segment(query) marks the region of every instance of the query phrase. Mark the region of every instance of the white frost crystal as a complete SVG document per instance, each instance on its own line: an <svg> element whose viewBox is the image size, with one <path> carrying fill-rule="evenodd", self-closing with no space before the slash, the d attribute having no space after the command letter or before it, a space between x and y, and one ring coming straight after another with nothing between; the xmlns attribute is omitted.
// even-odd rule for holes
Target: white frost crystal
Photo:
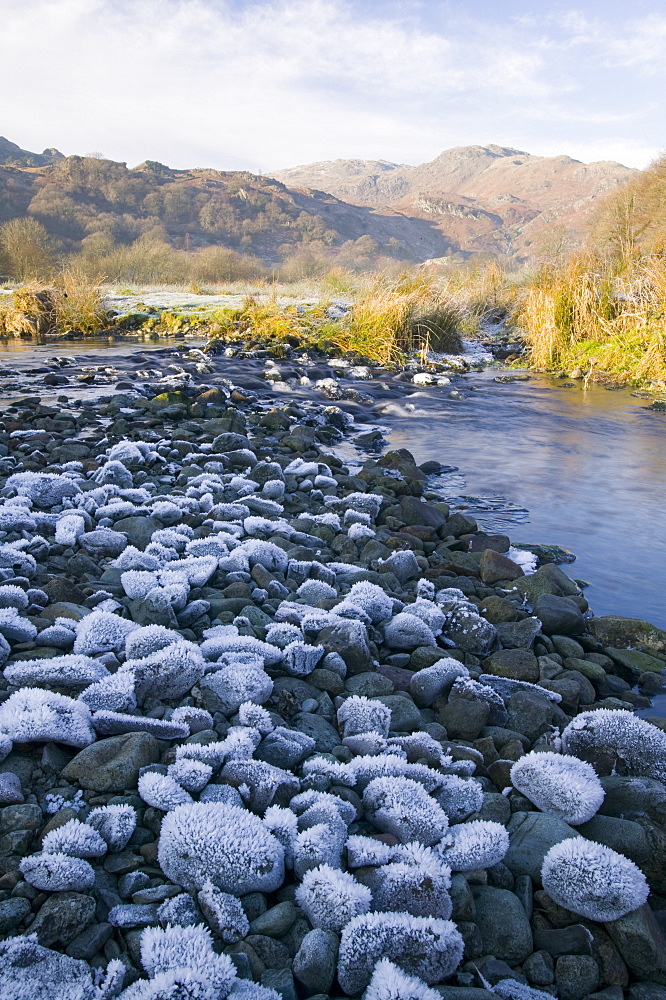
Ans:
<svg viewBox="0 0 666 1000"><path fill-rule="evenodd" d="M107 850L107 845L98 832L90 825L76 819L72 819L61 826L47 833L42 842L44 853L61 853L80 858L99 857L105 854Z"/></svg>
<svg viewBox="0 0 666 1000"><path fill-rule="evenodd" d="M281 844L266 828L259 818L244 809L219 802L183 804L167 814L162 822L158 853L160 866L168 878L187 889L201 889L208 880L223 891L241 895L254 891L273 892L281 886L284 878L284 851Z"/></svg>
<svg viewBox="0 0 666 1000"><path fill-rule="evenodd" d="M174 630L160 625L154 624L137 628L128 634L125 645L125 651L127 658L140 659L150 655L172 644L182 641L180 634Z"/></svg>
<svg viewBox="0 0 666 1000"><path fill-rule="evenodd" d="M491 867L502 861L509 847L509 836L507 830L499 823L492 821L478 820L456 825L450 828L448 839L442 843L439 851L445 863L454 871L466 871Z"/></svg>
<svg viewBox="0 0 666 1000"><path fill-rule="evenodd" d="M111 851L120 851L125 847L136 827L137 821L137 815L135 810L132 806L124 804L111 804L91 810L86 819L86 823L98 832Z"/></svg>
<svg viewBox="0 0 666 1000"><path fill-rule="evenodd" d="M181 640L156 651L140 659L127 659L122 667L122 671L131 671L136 679L136 691L139 702L149 695L153 695L162 699L174 699L186 694L201 677L205 668L205 663L198 646L192 642Z"/></svg>
<svg viewBox="0 0 666 1000"><path fill-rule="evenodd" d="M168 775L174 779L187 791L191 793L196 793L202 790L209 781L214 770L210 765L191 759L181 758L168 767Z"/></svg>
<svg viewBox="0 0 666 1000"><path fill-rule="evenodd" d="M275 728L269 712L261 706L249 701L243 703L239 706L238 713L239 721L241 725L257 729L263 735L267 735Z"/></svg>
<svg viewBox="0 0 666 1000"><path fill-rule="evenodd" d="M341 855L346 837L346 825L339 819L337 823L320 823L308 828L297 835L294 845L294 871L297 877L302 879L306 872L323 864L336 868L341 868Z"/></svg>
<svg viewBox="0 0 666 1000"><path fill-rule="evenodd" d="M285 864L289 867L293 867L294 847L298 831L298 823L297 818L293 811L279 806L269 806L265 813L263 822L267 829L273 834L283 847L285 856Z"/></svg>
<svg viewBox="0 0 666 1000"><path fill-rule="evenodd" d="M448 817L444 811L419 783L409 778L399 777L382 777L371 780L363 794L363 801L367 817L384 832L393 834L403 843L416 840L427 846L436 843L444 837L448 826Z"/></svg>
<svg viewBox="0 0 666 1000"><path fill-rule="evenodd" d="M463 779L454 775L443 775L441 786L434 792L434 797L447 814L451 823L459 823L472 814L480 810L483 803L483 791L480 784L472 779Z"/></svg>
<svg viewBox="0 0 666 1000"><path fill-rule="evenodd" d="M577 715L562 733L562 750L596 765L599 772L606 774L616 772L634 776L643 776L666 782L666 733L629 711L598 709Z"/></svg>
<svg viewBox="0 0 666 1000"><path fill-rule="evenodd" d="M42 892L84 892L95 884L95 873L90 865L81 858L73 858L69 854L43 853L24 858L18 866L27 882Z"/></svg>
<svg viewBox="0 0 666 1000"><path fill-rule="evenodd" d="M6 734L15 742L22 743L40 741L53 741L80 748L87 746L95 740L90 711L87 705L60 694L34 688L21 688L0 705L0 732Z"/></svg>
<svg viewBox="0 0 666 1000"><path fill-rule="evenodd" d="M544 889L553 900L561 906L591 920L600 922L613 921L637 909L645 903L649 894L649 889L644 875L634 863L624 856L603 845L578 837L564 840L552 847L545 857L541 872Z"/></svg>
<svg viewBox="0 0 666 1000"><path fill-rule="evenodd" d="M84 655L68 654L49 658L17 661L8 665L4 671L5 680L14 685L36 686L49 685L76 690L80 690L93 683L109 677L109 673L102 663Z"/></svg>
<svg viewBox="0 0 666 1000"><path fill-rule="evenodd" d="M435 636L427 624L417 615L406 612L401 612L384 625L384 631L385 641L390 649L410 651L421 646L436 646Z"/></svg>
<svg viewBox="0 0 666 1000"><path fill-rule="evenodd" d="M353 695L344 701L338 710L337 715L338 723L343 723L343 736L347 737L370 731L374 731L385 737L388 736L391 719L391 711L381 702L362 696Z"/></svg>
<svg viewBox="0 0 666 1000"><path fill-rule="evenodd" d="M191 803L192 799L188 792L169 774L164 775L157 772L147 771L138 778L138 792L142 799L150 806L167 812L185 804Z"/></svg>
<svg viewBox="0 0 666 1000"><path fill-rule="evenodd" d="M532 752L519 759L511 768L511 781L515 788L541 810L557 817L572 825L578 825L587 822L596 814L603 801L605 793L600 781L591 765L575 757L549 752Z"/></svg>
<svg viewBox="0 0 666 1000"><path fill-rule="evenodd" d="M324 864L305 872L301 885L296 889L295 900L305 913L313 927L339 932L352 918L369 910L372 898L371 890L360 883L350 874Z"/></svg>
<svg viewBox="0 0 666 1000"><path fill-rule="evenodd" d="M136 708L135 684L134 674L130 671L121 670L89 685L81 693L78 700L84 703L93 711L105 710L119 712L127 712Z"/></svg>
<svg viewBox="0 0 666 1000"><path fill-rule="evenodd" d="M124 650L128 633L137 627L135 623L111 613L104 611L93 611L78 622L76 628L76 636L72 652L90 655L111 651L118 652Z"/></svg>
<svg viewBox="0 0 666 1000"><path fill-rule="evenodd" d="M410 913L415 916L448 919L452 912L452 903L448 891L451 884L451 873L449 867L429 849L414 845L421 849L422 856L418 861L413 856L405 860L398 860L377 869L372 881L373 909L381 911L398 911Z"/></svg>
<svg viewBox="0 0 666 1000"><path fill-rule="evenodd" d="M221 891L208 881L197 894L197 900L206 919L213 930L227 944L233 944L246 937L250 930L249 922L239 899L232 895Z"/></svg>
<svg viewBox="0 0 666 1000"><path fill-rule="evenodd" d="M441 1000L439 993L429 987L421 979L409 975L388 959L382 958L375 966L370 982L364 995L364 1000Z"/></svg>
<svg viewBox="0 0 666 1000"><path fill-rule="evenodd" d="M393 961L406 973L417 976L428 984L443 982L455 972L463 956L463 940L454 923L448 920L414 917L404 913L379 913L373 912L353 918L342 931L338 963L338 979L345 993L351 996L358 995L370 982L376 962L383 957Z"/></svg>
<svg viewBox="0 0 666 1000"><path fill-rule="evenodd" d="M144 930L141 936L141 963L152 980L161 974L166 974L186 969L196 973L201 979L215 989L214 997L222 997L227 995L236 977L235 968L229 956L216 954L213 950L210 932L202 924L190 927L170 926L165 928L149 927ZM178 992L173 994L174 998L179 996Z"/></svg>

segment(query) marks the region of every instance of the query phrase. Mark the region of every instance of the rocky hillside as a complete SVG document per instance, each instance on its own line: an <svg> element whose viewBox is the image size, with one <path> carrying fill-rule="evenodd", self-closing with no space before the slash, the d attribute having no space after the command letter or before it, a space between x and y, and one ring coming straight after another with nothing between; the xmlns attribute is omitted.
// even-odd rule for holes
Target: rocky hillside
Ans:
<svg viewBox="0 0 666 1000"><path fill-rule="evenodd" d="M391 208L413 218L430 221L454 246L467 253L484 251L528 258L543 239L545 229L556 223L575 238L581 235L596 200L611 189L640 173L615 162L582 163L566 156L548 158L494 145L458 147L445 151L432 161L418 166L408 166L384 161L342 160L320 162L275 172L273 176L290 186L323 190L354 204L382 209Z"/></svg>
<svg viewBox="0 0 666 1000"><path fill-rule="evenodd" d="M41 154L28 151L0 135L0 164L23 167L37 167L49 164L63 158L63 154L55 148L47 148Z"/></svg>

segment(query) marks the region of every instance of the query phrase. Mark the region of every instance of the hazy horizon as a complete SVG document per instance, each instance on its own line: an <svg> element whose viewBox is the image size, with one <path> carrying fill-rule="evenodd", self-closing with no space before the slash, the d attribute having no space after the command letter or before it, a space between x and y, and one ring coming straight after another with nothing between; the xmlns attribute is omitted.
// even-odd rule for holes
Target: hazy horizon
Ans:
<svg viewBox="0 0 666 1000"><path fill-rule="evenodd" d="M8 139L35 151L54 145L67 154L95 151L134 166L149 157L179 168L199 166L268 173L300 164L329 159L381 159L410 165L428 161L450 147L496 143L542 156L567 155L582 161L614 160L631 167L645 167L664 148L664 94L666 90L666 13L660 3L637 1L628 16L620 0L556 5L543 14L520 0L425 3L420 0L397 0L380 5L370 0L256 0L5 0L3 7L3 68L16 85L13 103L4 109L2 130Z"/></svg>

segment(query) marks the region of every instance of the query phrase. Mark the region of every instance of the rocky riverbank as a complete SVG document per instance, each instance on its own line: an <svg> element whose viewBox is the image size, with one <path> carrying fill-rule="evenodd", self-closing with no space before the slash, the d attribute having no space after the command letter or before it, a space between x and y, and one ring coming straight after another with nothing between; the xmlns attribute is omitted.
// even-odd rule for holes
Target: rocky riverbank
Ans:
<svg viewBox="0 0 666 1000"><path fill-rule="evenodd" d="M149 370L139 355L119 369L93 375L89 385L113 384L113 395L75 399L65 365L36 375L69 393L46 406L37 395L19 398L5 409L0 434L0 656L4 661L0 697L0 971L4 998L163 1000L285 1000L366 995L367 1000L479 1000L483 997L658 1000L666 995L666 725L634 716L660 688L666 663L666 633L636 619L592 616L580 587L559 567L556 547L514 548L505 535L488 535L427 488L437 462L418 467L407 450L385 453L368 404L394 397L426 371L389 372L309 354L283 360L234 346L213 357L185 347ZM359 469L344 464L352 444L370 454Z"/></svg>

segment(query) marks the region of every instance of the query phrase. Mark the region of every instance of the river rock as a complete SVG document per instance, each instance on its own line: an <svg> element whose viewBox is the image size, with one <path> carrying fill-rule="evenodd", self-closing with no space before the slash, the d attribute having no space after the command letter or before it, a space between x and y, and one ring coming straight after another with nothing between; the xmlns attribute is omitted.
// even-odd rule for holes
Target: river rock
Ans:
<svg viewBox="0 0 666 1000"><path fill-rule="evenodd" d="M490 548L485 548L482 553L479 568L481 579L485 584L492 585L502 580L515 580L525 575L523 569L506 556Z"/></svg>
<svg viewBox="0 0 666 1000"><path fill-rule="evenodd" d="M121 792L127 789L136 788L140 769L159 760L160 754L160 742L149 734L138 732L97 741L78 753L62 771L62 776L68 780L76 781L84 788L100 792Z"/></svg>
<svg viewBox="0 0 666 1000"><path fill-rule="evenodd" d="M510 840L509 849L502 862L511 870L514 876L529 875L537 886L541 886L541 870L545 856L551 848L563 840L578 836L577 831L561 820L541 813L529 812L515 812L508 825Z"/></svg>
<svg viewBox="0 0 666 1000"><path fill-rule="evenodd" d="M584 1000L599 984L599 972L596 961L591 956L576 954L571 954L558 957L555 968L555 980L560 1000Z"/></svg>
<svg viewBox="0 0 666 1000"><path fill-rule="evenodd" d="M646 902L642 907L615 921L606 923L605 927L630 970L640 980L648 979L666 986L666 940L648 904Z"/></svg>
<svg viewBox="0 0 666 1000"><path fill-rule="evenodd" d="M330 990L335 977L339 944L338 936L332 931L316 928L305 935L298 951L293 959L293 974L312 994L327 994Z"/></svg>
<svg viewBox="0 0 666 1000"><path fill-rule="evenodd" d="M539 665L536 657L529 649L500 649L482 662L487 673L516 680L536 683L539 679Z"/></svg>
<svg viewBox="0 0 666 1000"><path fill-rule="evenodd" d="M43 903L30 927L30 934L35 933L40 944L49 947L55 944L66 946L82 933L94 918L96 907L95 900L90 896L74 892L60 892L51 896Z"/></svg>
<svg viewBox="0 0 666 1000"><path fill-rule="evenodd" d="M525 911L517 897L509 890L487 886L474 886L472 890L476 912L475 921L481 933L485 953L490 954L513 965L522 962L533 950L532 932Z"/></svg>
<svg viewBox="0 0 666 1000"><path fill-rule="evenodd" d="M555 633L562 634L579 634L584 631L585 623L581 612L577 605L568 598L549 594L542 594L534 604L534 613L541 622L543 631L548 635Z"/></svg>
<svg viewBox="0 0 666 1000"><path fill-rule="evenodd" d="M666 653L666 631L660 629L643 620L611 615L592 619L589 624L590 631L604 646L613 647L639 647L650 653Z"/></svg>

